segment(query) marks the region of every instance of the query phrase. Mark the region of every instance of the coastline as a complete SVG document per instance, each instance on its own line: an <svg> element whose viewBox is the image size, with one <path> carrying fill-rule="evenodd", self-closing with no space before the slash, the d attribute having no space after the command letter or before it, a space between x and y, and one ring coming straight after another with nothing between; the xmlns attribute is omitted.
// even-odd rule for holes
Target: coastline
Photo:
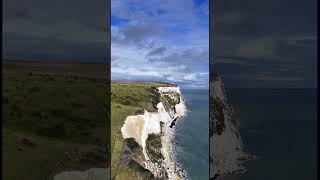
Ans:
<svg viewBox="0 0 320 180"><path fill-rule="evenodd" d="M181 163L179 163L176 157L175 136L175 122L181 120L181 117L185 116L187 112L183 97L180 91L179 87L158 87L156 92L160 94L160 97L166 97L168 101L172 101L177 102L172 107L168 106L168 102L160 101L157 105L157 112L149 112L145 110L143 115L129 116L126 119L124 124L121 129L122 134L124 138L134 138L142 147L145 160L142 164L147 169L156 177L165 177L169 179L188 179L186 171L182 167ZM149 134L155 134L160 135L161 143L161 148L160 150L163 157L160 162L153 162L146 150L146 142ZM139 124L140 128L136 129L136 124L139 120Z"/></svg>
<svg viewBox="0 0 320 180"><path fill-rule="evenodd" d="M166 143L166 140L162 140L163 147L164 151L168 152L169 156L170 158L171 156L170 162L168 162L167 167L171 167L169 168L175 167L174 172L178 173L179 177L183 179L188 179L187 171L184 169L182 164L178 161L177 157L175 133L176 130L174 125L172 129L168 126L165 127L164 132L163 138L165 139L166 138L172 142L170 143ZM182 117L179 117L178 120L180 119L180 121Z"/></svg>

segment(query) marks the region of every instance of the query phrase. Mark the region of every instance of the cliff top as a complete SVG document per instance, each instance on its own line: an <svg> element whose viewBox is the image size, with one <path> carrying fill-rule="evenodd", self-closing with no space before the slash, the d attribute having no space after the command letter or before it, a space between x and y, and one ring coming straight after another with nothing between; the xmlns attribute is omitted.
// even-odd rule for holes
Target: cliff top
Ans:
<svg viewBox="0 0 320 180"><path fill-rule="evenodd" d="M210 81L219 81L220 78L217 73L210 73L210 76L209 74Z"/></svg>
<svg viewBox="0 0 320 180"><path fill-rule="evenodd" d="M150 82L139 81L135 81L119 80L112 80L112 84L125 85L141 86L144 87L177 87L177 85L172 83L162 82L154 82L148 81Z"/></svg>
<svg viewBox="0 0 320 180"><path fill-rule="evenodd" d="M2 60L2 75L9 75L16 74L25 76L31 74L37 76L54 76L68 78L68 77L85 78L91 78L108 80L109 65L105 64L99 64L74 62L42 61L24 61Z"/></svg>

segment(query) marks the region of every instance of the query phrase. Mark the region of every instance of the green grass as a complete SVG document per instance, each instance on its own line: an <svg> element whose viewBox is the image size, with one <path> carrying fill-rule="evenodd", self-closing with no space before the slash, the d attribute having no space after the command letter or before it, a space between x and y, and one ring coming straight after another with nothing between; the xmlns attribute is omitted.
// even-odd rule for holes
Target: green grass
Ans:
<svg viewBox="0 0 320 180"><path fill-rule="evenodd" d="M32 63L3 61L3 68L2 79L3 85L2 92L3 110L2 117L3 143L4 147L2 151L4 165L2 179L30 179L34 180L46 177L50 178L55 174L67 170L84 170L91 167L104 167L108 166L108 157L110 149L108 146L109 134L105 129L109 129L107 120L108 106L106 96L108 91L106 78L102 78L101 74L97 73L101 65L90 65L76 64L72 65L68 64ZM101 152L105 155L94 161L90 161L90 153L100 153Z"/></svg>
<svg viewBox="0 0 320 180"><path fill-rule="evenodd" d="M3 123L8 127L14 127L22 130L35 132L37 135L52 137L62 137L67 140L83 143L87 143L95 141L99 144L105 144L101 138L101 132L105 130L106 121L103 109L100 107L104 107L106 102L102 97L104 96L103 85L93 83L86 80L79 80L68 83L68 79L53 77L54 81L46 81L46 78L40 77L27 77L23 76L19 77L19 81L11 80L12 77L7 76L4 80L4 90L3 97L7 100L3 107Z"/></svg>
<svg viewBox="0 0 320 180"><path fill-rule="evenodd" d="M173 94L172 92L171 95L172 95L176 98L174 99L173 99L167 94L163 94L160 98L161 102L163 102L164 107L167 109L174 109L175 105L178 104L179 104L180 100L180 95L176 93Z"/></svg>
<svg viewBox="0 0 320 180"><path fill-rule="evenodd" d="M122 154L128 150L128 146L122 137L120 131L126 117L130 115L143 114L143 110L156 111L156 106L159 101L159 94L153 92L156 86L175 86L171 84L162 83L112 82L112 90L108 89L107 72L108 66L99 64L70 64L48 63L8 61L3 61L2 82L2 94L3 111L2 116L3 162L3 179L17 180L23 179L27 180L50 179L54 175L63 171L72 170L85 170L91 167L108 167L109 152L112 153L112 174L115 179L150 179L151 175L139 165L139 159L133 160L123 159ZM135 157L141 157L138 151ZM111 96L111 107L108 103ZM107 122L110 116L113 121ZM112 112L109 117L109 107Z"/></svg>
<svg viewBox="0 0 320 180"><path fill-rule="evenodd" d="M83 144L67 143L57 139L50 139L29 133L23 133L16 130L8 129L3 129L3 147L2 151L3 155L3 179L42 179L44 178L49 179L58 172L77 169L80 170L85 170L90 165L84 166L83 162L78 161L85 155L98 149L103 150L100 146L90 145L83 146ZM28 141L32 142L32 146L24 143L23 139L28 139ZM103 166L102 162L100 162L100 166Z"/></svg>

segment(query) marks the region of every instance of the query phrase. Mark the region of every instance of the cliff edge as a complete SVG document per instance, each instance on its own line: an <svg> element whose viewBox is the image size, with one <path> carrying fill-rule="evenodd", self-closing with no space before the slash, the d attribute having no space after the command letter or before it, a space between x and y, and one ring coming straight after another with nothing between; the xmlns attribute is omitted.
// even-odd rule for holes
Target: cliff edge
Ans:
<svg viewBox="0 0 320 180"><path fill-rule="evenodd" d="M113 86L115 91L112 101L114 105L113 122L118 124L119 130L114 134L115 139L113 149L112 176L114 179L131 178L130 174L134 174L141 179L187 179L186 173L181 166L176 160L175 154L174 138L175 124L182 116L186 115L187 110L179 87L173 84L147 83L129 83L117 82ZM126 102L130 99L130 103ZM126 116L122 118L125 114Z"/></svg>
<svg viewBox="0 0 320 180"><path fill-rule="evenodd" d="M252 156L246 151L241 138L239 131L239 123L237 118L232 107L229 103L227 99L223 83L221 78L216 75L212 75L210 78L210 133L210 179L217 179L223 176L245 173L248 170L243 166L243 162L252 158Z"/></svg>

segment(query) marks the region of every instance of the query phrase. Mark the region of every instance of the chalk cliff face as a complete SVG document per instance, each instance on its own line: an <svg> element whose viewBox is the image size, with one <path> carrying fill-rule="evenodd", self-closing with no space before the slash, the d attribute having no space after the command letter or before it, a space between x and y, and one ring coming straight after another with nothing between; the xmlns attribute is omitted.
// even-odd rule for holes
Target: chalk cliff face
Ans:
<svg viewBox="0 0 320 180"><path fill-rule="evenodd" d="M220 177L232 174L236 174L245 172L246 168L242 165L243 161L252 158L246 151L242 142L239 131L239 123L231 106L228 102L226 97L222 80L217 75L213 75L210 79L210 84L211 88L210 95L210 178L214 179L218 179Z"/></svg>
<svg viewBox="0 0 320 180"><path fill-rule="evenodd" d="M142 148L144 158L139 164L151 172L155 178L178 179L185 179L186 177L184 170L181 167L175 160L175 152L173 144L174 132L174 125L177 119L185 115L186 113L186 107L181 94L179 87L159 87L154 90L159 96L159 101L157 105L157 112L149 112L145 110L143 115L129 116L126 119L124 124L121 129L121 132L124 139L134 139Z"/></svg>

